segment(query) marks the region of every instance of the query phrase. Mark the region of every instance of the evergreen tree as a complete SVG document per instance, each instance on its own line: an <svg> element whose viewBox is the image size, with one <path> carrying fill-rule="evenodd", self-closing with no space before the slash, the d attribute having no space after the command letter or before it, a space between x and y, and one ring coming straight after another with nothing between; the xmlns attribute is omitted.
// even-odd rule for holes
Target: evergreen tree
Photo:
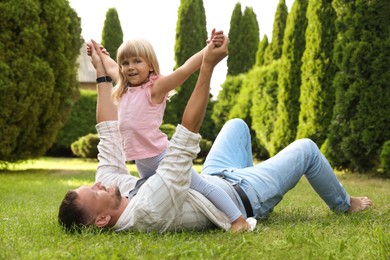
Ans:
<svg viewBox="0 0 390 260"><path fill-rule="evenodd" d="M241 5L239 1L235 6L233 10L230 22L230 26L228 35L229 41L229 54L227 58L227 68L228 66L227 75L236 75L240 74L242 65L242 61L240 55L240 50L242 47L243 43L240 42L240 34L243 33L242 28L240 27L242 16Z"/></svg>
<svg viewBox="0 0 390 260"><path fill-rule="evenodd" d="M202 138L210 141L214 141L219 131L216 129L214 121L212 119L212 115L216 101L213 100L213 97L211 93L210 96L205 115L205 118L203 122L200 131L201 136L202 134Z"/></svg>
<svg viewBox="0 0 390 260"><path fill-rule="evenodd" d="M259 28L256 16L251 7L246 7L244 13L242 15L240 2L235 5L231 19L228 37L229 37L229 54L227 58L228 71L228 75L237 75L241 73L244 73L250 70L256 62L256 54L259 43Z"/></svg>
<svg viewBox="0 0 390 260"><path fill-rule="evenodd" d="M115 61L117 54L117 50L122 43L123 41L123 33L117 11L115 8L110 8L106 13L106 18L104 22L104 25L102 33L102 44L107 50L110 54L110 55Z"/></svg>
<svg viewBox="0 0 390 260"><path fill-rule="evenodd" d="M260 67L259 70L256 85L253 95L253 100L252 98L253 105L251 109L252 127L256 134L261 146L262 146L267 150L269 155L273 155L276 151L270 142L272 134L274 130L274 123L276 119L277 93L277 85L280 63L280 59L274 61L269 65Z"/></svg>
<svg viewBox="0 0 390 260"><path fill-rule="evenodd" d="M390 2L378 0L368 1L361 0L355 1L335 0L333 4L337 13L337 23L338 35L335 46L334 58L337 69L337 73L333 83L336 90L336 102L328 138L322 149L334 165L347 167L354 170L373 169L379 162L380 149L386 140L390 140L390 89L389 85L390 79Z"/></svg>
<svg viewBox="0 0 390 260"><path fill-rule="evenodd" d="M259 72L261 74L258 79L257 86L254 90L253 95L253 105L250 111L252 122L252 127L261 146L264 147L269 155L273 155L275 151L271 144L271 139L274 128L274 123L276 119L277 96L279 67L282 50L283 38L288 12L285 0L280 0L275 15L272 34L272 41L265 50L264 56L264 61ZM261 61L258 57L258 62L261 63Z"/></svg>
<svg viewBox="0 0 390 260"><path fill-rule="evenodd" d="M274 60L276 60L280 58L282 54L283 41L287 18L288 14L288 10L284 0L280 0L278 4L277 9L275 13L272 34L272 40L267 49L264 58L264 64L269 64Z"/></svg>
<svg viewBox="0 0 390 260"><path fill-rule="evenodd" d="M254 66L248 73L235 76L241 78L241 84L238 85L239 93L235 95L230 104L231 108L230 112L228 114L227 119L240 118L244 120L247 124L250 129L251 138L252 142L252 152L254 156L260 159L265 159L268 157L268 153L260 144L256 136L255 132L252 128L252 124L251 109L253 105L253 97L256 90L258 90L258 85L262 76L263 71L260 67Z"/></svg>
<svg viewBox="0 0 390 260"><path fill-rule="evenodd" d="M334 77L335 70L332 60L335 36L335 12L331 4L332 0L324 0L320 1L314 0L309 0L307 14L308 23L305 36L306 46L302 60L302 81L300 93L300 110L297 134L297 138L307 137L313 139L320 147L325 140L331 120L335 96L332 81Z"/></svg>
<svg viewBox="0 0 390 260"><path fill-rule="evenodd" d="M241 69L240 73L244 73L249 71L256 63L256 55L258 48L260 39L259 32L259 27L256 15L251 7L246 7L240 25L241 32L239 37L240 41L240 59L243 61L241 65Z"/></svg>
<svg viewBox="0 0 390 260"><path fill-rule="evenodd" d="M176 28L175 56L176 68L180 66L193 55L205 47L207 36L205 11L202 0L181 0L178 12L178 18ZM177 124L181 118L186 104L196 84L199 73L199 71L197 71L188 78L181 86L177 88L177 94L173 96L171 102L168 102L166 112L164 116L164 123ZM205 122L212 119L205 117Z"/></svg>
<svg viewBox="0 0 390 260"><path fill-rule="evenodd" d="M239 91L234 95L231 101L231 105L230 110L228 114L227 119L240 118L244 120L250 126L252 122L250 116L250 109L252 106L252 97L255 90L258 82L259 72L260 72L258 67L255 67L247 73L236 76L241 78L241 85L236 86Z"/></svg>
<svg viewBox="0 0 390 260"><path fill-rule="evenodd" d="M217 101L214 107L212 114L212 118L218 131L222 128L223 124L229 119L229 115L231 108L235 105L236 101L236 97L239 93L242 87L243 83L245 77L243 73L238 75L234 76L227 75L226 79L222 85L222 90L218 94Z"/></svg>
<svg viewBox="0 0 390 260"><path fill-rule="evenodd" d="M68 157L73 155L71 149L71 144L76 141L81 137L91 133L96 133L96 127L95 129L96 119L96 110L97 94L96 90L80 89L80 96L79 98L72 108L72 110L68 118L57 134L55 143L53 145L46 153L45 156L63 156Z"/></svg>
<svg viewBox="0 0 390 260"><path fill-rule="evenodd" d="M267 48L269 45L269 43L267 35L265 34L259 44L259 46L256 55L256 64L254 64L258 67L262 66L264 63L264 58L265 52Z"/></svg>
<svg viewBox="0 0 390 260"><path fill-rule="evenodd" d="M0 161L15 161L29 159L43 155L54 142L57 132L66 120L73 104L78 95L77 66L76 62L82 44L80 19L66 0L54 0L50 1L36 0L3 0L0 4L0 22L1 26L0 43L0 74L0 101L2 105L0 112Z"/></svg>
<svg viewBox="0 0 390 260"><path fill-rule="evenodd" d="M243 89L242 82L244 75L241 74L249 71L254 65L256 61L256 54L259 43L259 29L256 16L252 8L246 7L243 17L241 14L241 7L240 3L237 3L233 12L231 20L231 26L229 32L229 54L227 62L228 64L228 76L231 75L222 86L222 90L219 92L218 99L214 107L213 115L213 119L217 126L216 128L219 129L225 121L229 119L229 112L233 107L236 104L237 96ZM247 110L249 110L249 103L246 101Z"/></svg>
<svg viewBox="0 0 390 260"><path fill-rule="evenodd" d="M305 33L307 24L306 13L308 0L295 0L288 16L283 43L283 50L281 60L281 66L278 81L277 112L275 126L275 130L271 138L271 142L277 152L295 140L299 114L299 100L301 80L301 76L302 56L305 49Z"/></svg>

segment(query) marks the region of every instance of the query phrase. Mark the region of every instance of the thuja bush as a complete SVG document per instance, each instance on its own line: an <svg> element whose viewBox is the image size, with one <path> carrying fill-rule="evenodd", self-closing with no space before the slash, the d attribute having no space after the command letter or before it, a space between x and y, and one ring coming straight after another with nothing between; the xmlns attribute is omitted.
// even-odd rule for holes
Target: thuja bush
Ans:
<svg viewBox="0 0 390 260"><path fill-rule="evenodd" d="M384 171L386 175L390 177L390 140L388 141L386 141L383 146L380 154L380 158L381 166L382 166Z"/></svg>
<svg viewBox="0 0 390 260"><path fill-rule="evenodd" d="M200 149L201 149L199 153L197 158L201 160L202 161L204 161L210 150L212 146L212 141L205 139L201 139L200 144Z"/></svg>
<svg viewBox="0 0 390 260"><path fill-rule="evenodd" d="M205 138L202 138L199 144L201 150L198 155L197 158L203 161L206 157L208 154L210 150L213 142ZM170 140L171 138L174 133L176 129L176 128L174 125L170 124L162 124L160 127L161 131L162 131L166 134Z"/></svg>
<svg viewBox="0 0 390 260"><path fill-rule="evenodd" d="M74 155L81 158L97 158L98 151L97 147L99 140L98 134L91 133L81 137L77 140L71 144L71 150ZM204 160L208 154L210 150L212 145L212 141L202 138L199 145L201 150L198 155L197 159ZM164 124L160 127L164 133L167 134L168 138L170 139L175 131L175 126L168 124Z"/></svg>
<svg viewBox="0 0 390 260"><path fill-rule="evenodd" d="M0 5L0 22L1 26L0 43L0 102L2 106L0 110L0 161L21 161L42 156L54 143L58 131L69 116L72 107L78 95L77 68L77 58L82 44L81 31L81 21L74 9L71 8L68 1L64 0L45 1L41 0L1 0Z"/></svg>
<svg viewBox="0 0 390 260"><path fill-rule="evenodd" d="M171 138L174 133L176 129L176 127L172 124L163 124L160 126L160 130L166 134L167 134L169 140Z"/></svg>
<svg viewBox="0 0 390 260"><path fill-rule="evenodd" d="M99 142L99 138L97 134L94 134L90 133L92 134L88 134L85 136L81 137L76 141L71 144L71 149L74 155L78 157L85 158L97 158L98 151L97 146Z"/></svg>
<svg viewBox="0 0 390 260"><path fill-rule="evenodd" d="M70 116L58 133L56 140L54 144L47 153L48 156L58 156L65 157L72 156L71 144L76 141L80 138L90 133L96 133L95 124L96 126L96 104L97 94L95 90L88 90L80 89L80 97L73 107Z"/></svg>

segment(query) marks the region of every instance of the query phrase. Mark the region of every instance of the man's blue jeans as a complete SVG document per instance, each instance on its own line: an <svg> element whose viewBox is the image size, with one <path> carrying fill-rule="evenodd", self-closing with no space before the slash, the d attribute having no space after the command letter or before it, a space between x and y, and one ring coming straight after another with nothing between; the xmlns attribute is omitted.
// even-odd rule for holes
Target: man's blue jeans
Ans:
<svg viewBox="0 0 390 260"><path fill-rule="evenodd" d="M315 143L309 139L301 139L294 142L271 158L254 166L253 164L251 142L249 128L243 120L239 119L232 119L226 123L217 137L207 157L203 167L202 174L216 175L224 178L233 183L239 183L240 187L244 190L250 201L256 218L260 218L267 217L272 210L281 200L284 194L294 187L299 181L304 174L312 187L325 202L331 210L338 212L344 212L348 210L350 206L350 200L349 196L344 188L338 180L330 164L322 154Z"/></svg>

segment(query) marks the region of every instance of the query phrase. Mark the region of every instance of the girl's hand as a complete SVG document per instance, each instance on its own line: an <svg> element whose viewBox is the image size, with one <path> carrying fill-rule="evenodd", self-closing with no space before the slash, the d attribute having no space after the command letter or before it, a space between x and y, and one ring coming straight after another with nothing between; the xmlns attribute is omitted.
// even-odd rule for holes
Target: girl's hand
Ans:
<svg viewBox="0 0 390 260"><path fill-rule="evenodd" d="M95 69L100 65L102 65L102 61L95 48L96 43L92 40L93 43L87 43L87 53L91 58L91 62L95 68Z"/></svg>
<svg viewBox="0 0 390 260"><path fill-rule="evenodd" d="M101 53L106 54L104 55L110 56L109 52L105 49L103 45L99 44L96 45L98 45L100 50L101 50ZM87 55L90 56L91 56L92 51L91 48L92 44L91 43L87 43ZM95 41L93 40L92 40L93 42Z"/></svg>

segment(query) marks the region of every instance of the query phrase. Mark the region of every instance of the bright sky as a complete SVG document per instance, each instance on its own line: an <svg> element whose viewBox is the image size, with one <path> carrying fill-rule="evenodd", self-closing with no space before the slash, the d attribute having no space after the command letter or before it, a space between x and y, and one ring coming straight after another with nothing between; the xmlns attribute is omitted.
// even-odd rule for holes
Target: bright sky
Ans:
<svg viewBox="0 0 390 260"><path fill-rule="evenodd" d="M76 11L81 18L82 26L82 36L87 41L93 39L100 42L106 13L108 9L114 7L118 13L124 35L124 41L134 37L139 37L144 38L151 42L156 52L160 64L161 74L166 75L172 71L175 64L174 57L174 50L177 16L180 0L83 0L69 0L70 4ZM241 2L242 12L247 6L252 7L257 17L260 29L260 41L263 37L265 33L271 41L274 16L279 0L203 0L204 6L206 13L208 36L213 28L222 29L228 35L230 24L230 20L234 7L237 2ZM224 82L227 71L226 58L215 69L211 84L211 93L216 97L220 89L220 85ZM285 0L289 10L294 0Z"/></svg>

